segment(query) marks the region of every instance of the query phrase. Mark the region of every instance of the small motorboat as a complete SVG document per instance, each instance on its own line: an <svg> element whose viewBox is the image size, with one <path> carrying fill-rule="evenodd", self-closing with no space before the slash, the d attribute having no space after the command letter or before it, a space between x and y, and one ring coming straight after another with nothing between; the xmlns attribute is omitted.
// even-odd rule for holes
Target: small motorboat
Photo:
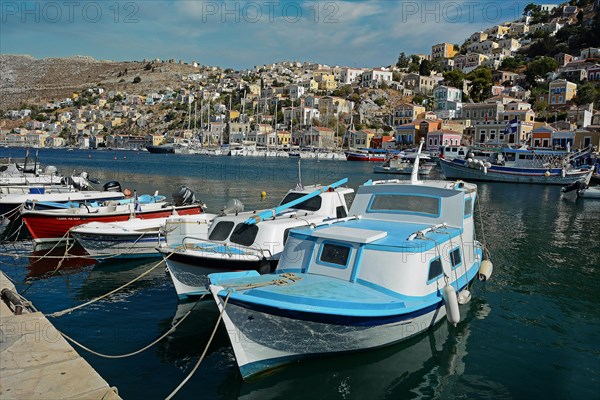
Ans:
<svg viewBox="0 0 600 400"><path fill-rule="evenodd" d="M564 193L575 192L578 198L600 199L600 186L596 185L594 186L590 186L585 182L589 182L589 180L581 180L568 185L561 188L561 192Z"/></svg>
<svg viewBox="0 0 600 400"><path fill-rule="evenodd" d="M409 154L397 155L390 157L382 164L374 168L374 173L402 174L405 175L409 175L412 173L413 167L416 157L416 153L407 153ZM418 175L429 175L436 164L430 161L430 157L423 155L419 156L419 162Z"/></svg>
<svg viewBox="0 0 600 400"><path fill-rule="evenodd" d="M46 210L26 210L21 213L22 218L30 233L36 243L55 242L67 239L73 229L82 224L93 222L112 223L126 221L135 218L143 219L164 218L173 215L180 215L199 214L205 209L205 205L195 199L192 191L185 187L181 187L174 193L173 202L161 201L141 204L137 201L121 204L117 201L104 202L101 206L91 207L85 204L78 208L70 208ZM180 196L183 192L184 196Z"/></svg>
<svg viewBox="0 0 600 400"><path fill-rule="evenodd" d="M171 234L167 232L167 244L158 248L164 257L179 298L183 299L208 293L207 284L207 275L212 272L238 270L256 270L262 273L272 272L281 258L285 256L282 251L291 230L309 227L327 220L346 217L348 212L345 196L352 194L354 190L341 186L348 181L344 179L328 186L317 185L305 187L301 185L289 191L278 207L263 211L240 212L239 208L225 211L214 219L207 233L199 232L182 238L180 232L174 232L178 237L174 240L169 239ZM201 230L207 225L200 225Z"/></svg>

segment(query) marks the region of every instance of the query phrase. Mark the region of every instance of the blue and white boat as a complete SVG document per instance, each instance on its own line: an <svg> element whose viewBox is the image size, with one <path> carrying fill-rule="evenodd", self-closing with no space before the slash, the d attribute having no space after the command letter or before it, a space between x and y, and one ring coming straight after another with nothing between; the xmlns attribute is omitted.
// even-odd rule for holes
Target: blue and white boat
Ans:
<svg viewBox="0 0 600 400"><path fill-rule="evenodd" d="M468 302L471 296L468 287L477 275L484 281L492 275L492 262L483 259L483 246L475 240L473 209L477 193L477 185L461 182L428 181L419 183L415 168L410 182L398 180L367 182L358 189L347 218L321 224L312 229L291 231L275 273L260 276L255 271L210 274L210 289L222 315L242 377L246 378L297 360L326 354L358 351L377 348L405 340L430 328L445 317L455 325L460 319L459 305Z"/></svg>
<svg viewBox="0 0 600 400"><path fill-rule="evenodd" d="M300 185L288 192L280 204L272 209L257 212L253 211L225 213L214 218L207 233L200 224L201 231L198 235L190 234L182 239L179 232L167 233L167 243L157 248L164 257L179 298L183 299L208 293L208 273L224 271L256 270L267 274L273 271L279 261L290 230L315 225L327 220L346 217L348 212L345 197L355 192L351 189L342 186L348 179L344 179L327 186L319 185L304 186Z"/></svg>
<svg viewBox="0 0 600 400"><path fill-rule="evenodd" d="M440 165L446 179L459 179L481 181L487 181L536 184L566 185L585 178L591 174L591 170L586 168L576 168L572 166L573 157L565 152L546 150L518 149L505 148L497 152L491 152L487 157L478 159L473 153L467 154L466 158L440 159Z"/></svg>

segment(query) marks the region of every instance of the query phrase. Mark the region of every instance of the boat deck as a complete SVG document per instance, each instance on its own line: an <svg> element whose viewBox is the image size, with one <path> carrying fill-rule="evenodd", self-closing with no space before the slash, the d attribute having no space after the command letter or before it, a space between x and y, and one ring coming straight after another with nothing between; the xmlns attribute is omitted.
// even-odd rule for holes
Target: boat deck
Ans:
<svg viewBox="0 0 600 400"><path fill-rule="evenodd" d="M218 294L224 296L228 290L232 290L230 301L234 302L241 301L269 307L290 310L324 314L363 317L388 316L409 313L437 303L441 300L435 293L430 296L422 297L413 297L369 287L364 285L315 274L296 274L300 279L285 285L277 285L273 281L283 278L281 274L261 275L253 271L224 274L213 274L209 275L211 284L221 286L226 289ZM265 285L248 289L244 287L249 284L255 285Z"/></svg>

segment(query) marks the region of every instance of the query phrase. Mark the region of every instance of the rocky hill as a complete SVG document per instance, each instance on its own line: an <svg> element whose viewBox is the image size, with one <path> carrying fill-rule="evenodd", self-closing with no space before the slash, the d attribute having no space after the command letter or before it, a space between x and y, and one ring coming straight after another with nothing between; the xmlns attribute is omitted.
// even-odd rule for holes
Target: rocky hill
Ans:
<svg viewBox="0 0 600 400"><path fill-rule="evenodd" d="M150 91L159 90L169 86L176 86L180 80L180 76L198 72L199 68L184 64L160 62L152 62L148 68L148 62L135 62L101 61L90 57L80 56L65 58L51 58L39 59L26 55L0 55L0 110L5 110L17 107L23 103L32 104L42 104L47 101L69 97L75 92L92 87L100 86L107 90L119 90L144 94ZM138 75L142 81L134 85L133 81Z"/></svg>

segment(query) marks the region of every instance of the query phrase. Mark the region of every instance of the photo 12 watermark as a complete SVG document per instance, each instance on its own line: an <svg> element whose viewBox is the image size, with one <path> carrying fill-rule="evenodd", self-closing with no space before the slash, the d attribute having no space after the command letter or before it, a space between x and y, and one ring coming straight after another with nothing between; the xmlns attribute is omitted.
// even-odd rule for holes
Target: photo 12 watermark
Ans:
<svg viewBox="0 0 600 400"><path fill-rule="evenodd" d="M27 2L4 1L0 3L0 22L5 23L67 23L71 24L80 22L91 23L98 23L102 21L117 23L133 24L139 22L140 2L117 2L93 1L89 2L69 1L62 2L48 1Z"/></svg>

